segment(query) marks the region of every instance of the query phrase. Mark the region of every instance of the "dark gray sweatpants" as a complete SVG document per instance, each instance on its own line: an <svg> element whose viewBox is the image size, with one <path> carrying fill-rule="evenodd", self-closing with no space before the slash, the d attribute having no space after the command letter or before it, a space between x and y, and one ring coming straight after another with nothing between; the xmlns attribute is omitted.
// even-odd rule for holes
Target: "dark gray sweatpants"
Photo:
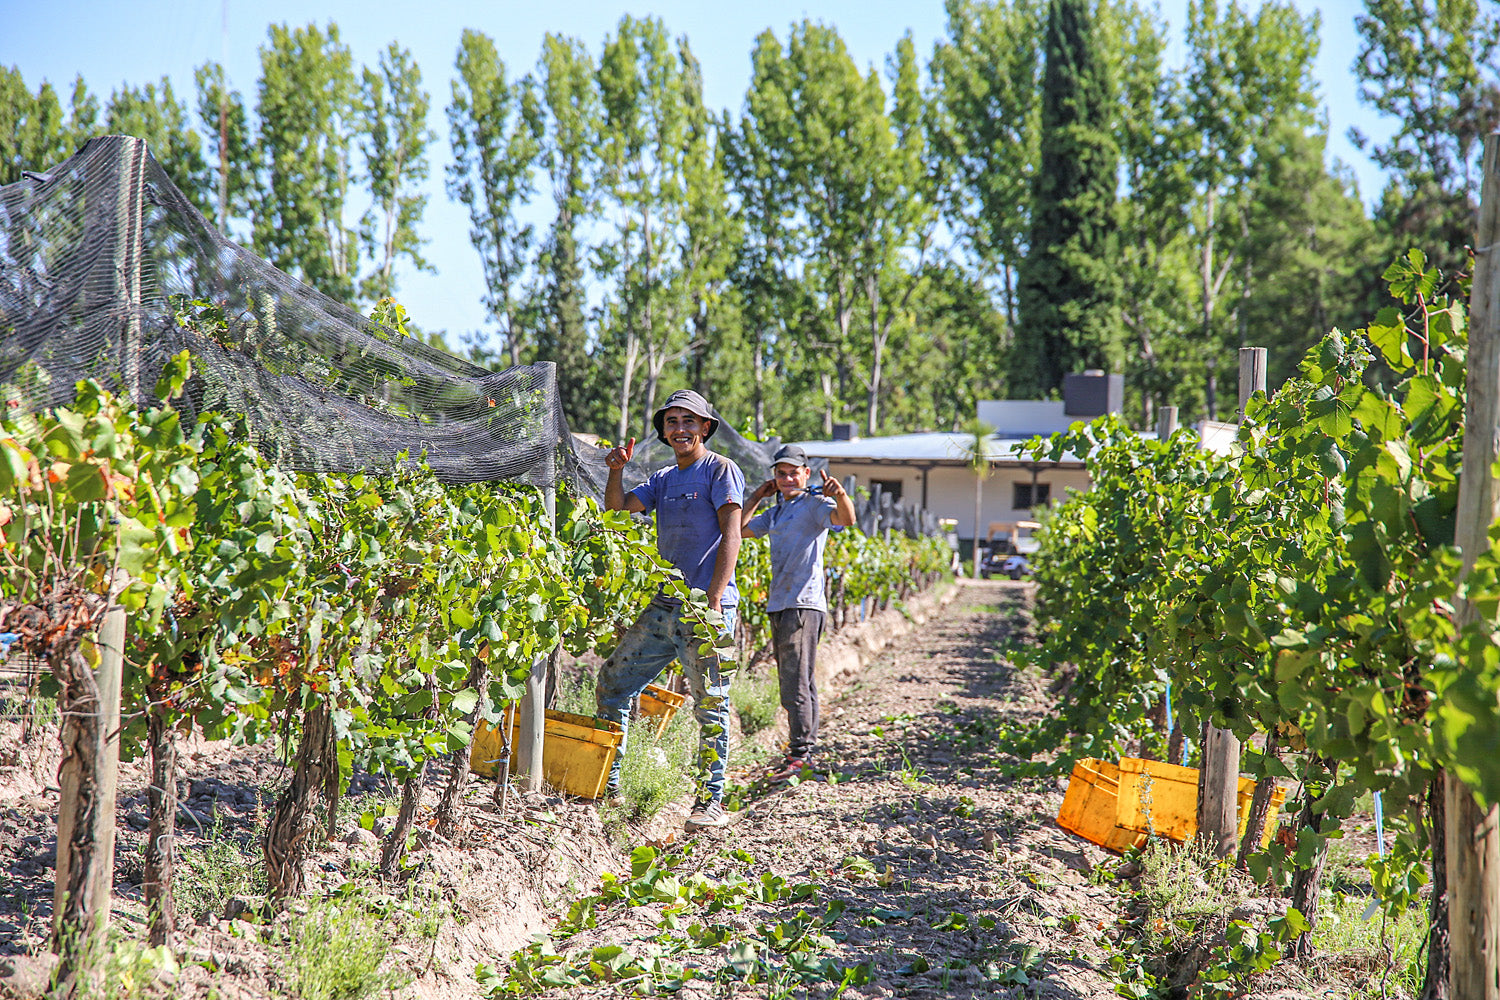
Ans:
<svg viewBox="0 0 1500 1000"><path fill-rule="evenodd" d="M804 760L815 748L819 727L819 706L815 672L816 650L825 624L825 613L819 610L804 608L793 608L770 613L774 654L777 660L780 701L788 716L790 737L788 756Z"/></svg>

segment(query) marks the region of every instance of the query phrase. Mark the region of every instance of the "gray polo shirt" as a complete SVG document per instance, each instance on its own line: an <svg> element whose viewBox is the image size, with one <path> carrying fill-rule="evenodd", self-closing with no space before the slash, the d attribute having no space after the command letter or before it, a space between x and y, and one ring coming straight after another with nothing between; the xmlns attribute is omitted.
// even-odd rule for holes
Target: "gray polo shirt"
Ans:
<svg viewBox="0 0 1500 1000"><path fill-rule="evenodd" d="M749 533L769 539L772 574L766 610L773 612L794 608L806 608L825 611L823 552L836 503L832 498L809 492L803 492L790 501L783 501L756 515L745 528Z"/></svg>

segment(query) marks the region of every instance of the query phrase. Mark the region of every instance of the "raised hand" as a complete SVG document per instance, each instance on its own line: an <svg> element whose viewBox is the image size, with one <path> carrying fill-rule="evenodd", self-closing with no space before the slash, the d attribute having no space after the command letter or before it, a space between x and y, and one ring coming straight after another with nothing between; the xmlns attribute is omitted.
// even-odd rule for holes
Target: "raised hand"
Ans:
<svg viewBox="0 0 1500 1000"><path fill-rule="evenodd" d="M830 476L826 470L820 469L819 471L822 478L822 494L836 500L845 494L843 486L838 479Z"/></svg>
<svg viewBox="0 0 1500 1000"><path fill-rule="evenodd" d="M621 470L632 459L635 443L635 438L631 437L626 445L618 446L610 450L605 458L606 464L611 470Z"/></svg>

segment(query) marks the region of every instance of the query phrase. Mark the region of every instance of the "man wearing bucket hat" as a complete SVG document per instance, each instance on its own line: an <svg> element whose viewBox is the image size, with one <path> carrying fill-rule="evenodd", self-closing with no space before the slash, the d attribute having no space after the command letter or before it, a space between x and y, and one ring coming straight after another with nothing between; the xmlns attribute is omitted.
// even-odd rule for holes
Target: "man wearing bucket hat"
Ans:
<svg viewBox="0 0 1500 1000"><path fill-rule="evenodd" d="M674 450L675 463L657 471L629 493L624 492L622 471L633 455L635 439L607 453L606 509L655 513L658 551L682 574L689 587L705 592L708 605L723 611L725 632L732 631L739 599L733 574L739 551L744 478L734 462L706 448L719 423L705 399L698 392L683 390L673 393L652 416L657 437ZM729 693L732 669L724 669L716 653L702 653L691 623L683 619L679 600L658 593L600 669L596 696L600 716L627 728L631 706L646 686L674 659L680 661L695 702L694 713L701 729L700 762L706 775L687 823L689 830L723 825L728 819L722 805L728 751ZM609 779L609 795L619 795L622 758L617 754Z"/></svg>
<svg viewBox="0 0 1500 1000"><path fill-rule="evenodd" d="M771 781L784 781L802 772L816 744L819 725L819 707L815 673L816 650L826 619L823 554L829 527L854 525L857 514L851 499L838 481L823 471L820 493L807 489L811 474L803 447L785 444L774 454L771 477L748 497L741 515L743 537L768 537L772 572L767 605L772 627L773 650L777 661L781 704L788 714L789 746L783 762L769 775ZM775 506L757 515L756 507L773 493L779 497Z"/></svg>

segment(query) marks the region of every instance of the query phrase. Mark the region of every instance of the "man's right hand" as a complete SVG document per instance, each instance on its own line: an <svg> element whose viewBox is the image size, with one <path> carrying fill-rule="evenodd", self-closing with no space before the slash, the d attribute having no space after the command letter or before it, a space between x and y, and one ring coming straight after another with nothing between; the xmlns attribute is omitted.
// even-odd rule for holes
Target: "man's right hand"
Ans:
<svg viewBox="0 0 1500 1000"><path fill-rule="evenodd" d="M752 498L757 502L766 498L776 493L778 489L775 479L768 479L761 484L752 494Z"/></svg>
<svg viewBox="0 0 1500 1000"><path fill-rule="evenodd" d="M635 440L632 436L626 445L615 447L608 452L605 459L606 464L610 470L620 470L630 461L633 455Z"/></svg>

